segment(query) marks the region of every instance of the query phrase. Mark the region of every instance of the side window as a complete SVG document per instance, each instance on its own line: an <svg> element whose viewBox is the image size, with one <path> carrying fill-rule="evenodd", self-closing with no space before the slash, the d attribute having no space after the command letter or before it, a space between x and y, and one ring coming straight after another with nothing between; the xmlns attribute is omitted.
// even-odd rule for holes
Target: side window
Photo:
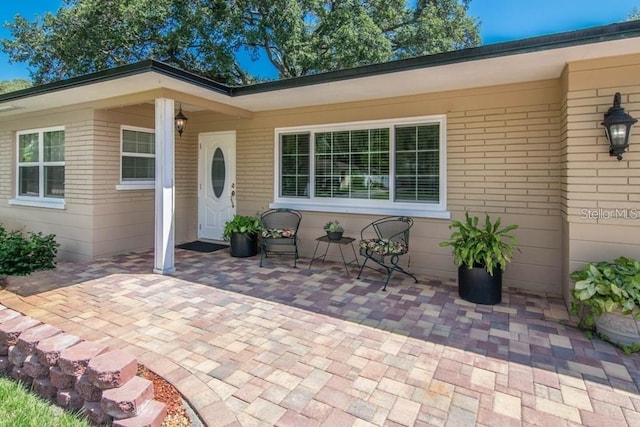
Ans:
<svg viewBox="0 0 640 427"><path fill-rule="evenodd" d="M65 193L64 185L65 179L65 130L60 128L19 132L17 136L17 148L18 154L17 169L18 173L17 182L17 198L40 199L64 199Z"/></svg>
<svg viewBox="0 0 640 427"><path fill-rule="evenodd" d="M280 138L281 149L280 180L280 196L285 197L309 197L310 159L310 137L309 133L302 133L300 134L282 134Z"/></svg>
<svg viewBox="0 0 640 427"><path fill-rule="evenodd" d="M153 130L123 127L121 133L121 181L124 183L152 183L155 178L155 136Z"/></svg>
<svg viewBox="0 0 640 427"><path fill-rule="evenodd" d="M438 202L439 198L440 184L439 154L440 148L440 132L439 123L430 125L408 126L398 126L395 130L395 167L396 201L409 202Z"/></svg>

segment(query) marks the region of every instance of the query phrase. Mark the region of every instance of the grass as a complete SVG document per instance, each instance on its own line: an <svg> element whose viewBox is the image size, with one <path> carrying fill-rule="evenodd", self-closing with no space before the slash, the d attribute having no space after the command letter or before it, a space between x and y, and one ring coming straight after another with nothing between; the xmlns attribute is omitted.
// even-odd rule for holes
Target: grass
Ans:
<svg viewBox="0 0 640 427"><path fill-rule="evenodd" d="M89 423L77 414L64 411L57 407L43 400L30 391L23 385L6 378L0 378L0 427L90 427Z"/></svg>

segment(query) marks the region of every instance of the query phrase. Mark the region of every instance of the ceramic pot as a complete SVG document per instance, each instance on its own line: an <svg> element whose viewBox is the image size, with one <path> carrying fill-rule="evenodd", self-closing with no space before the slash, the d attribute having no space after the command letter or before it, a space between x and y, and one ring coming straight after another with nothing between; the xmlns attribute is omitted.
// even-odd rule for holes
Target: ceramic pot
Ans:
<svg viewBox="0 0 640 427"><path fill-rule="evenodd" d="M491 305L500 304L502 295L502 270L494 270L493 277L482 267L467 268L465 265L458 268L458 278L459 296L463 299L467 301L479 304Z"/></svg>
<svg viewBox="0 0 640 427"><path fill-rule="evenodd" d="M327 235L329 240L336 241L341 240L343 235L343 231L335 231L333 232L327 231Z"/></svg>
<svg viewBox="0 0 640 427"><path fill-rule="evenodd" d="M595 324L598 333L613 343L621 345L629 346L640 343L640 319L636 319L633 314L624 314L615 311L613 312L607 312L595 317Z"/></svg>
<svg viewBox="0 0 640 427"><path fill-rule="evenodd" d="M248 257L253 256L257 254L257 240L258 242L257 234L237 233L233 233L230 237L230 252L231 256L236 257Z"/></svg>

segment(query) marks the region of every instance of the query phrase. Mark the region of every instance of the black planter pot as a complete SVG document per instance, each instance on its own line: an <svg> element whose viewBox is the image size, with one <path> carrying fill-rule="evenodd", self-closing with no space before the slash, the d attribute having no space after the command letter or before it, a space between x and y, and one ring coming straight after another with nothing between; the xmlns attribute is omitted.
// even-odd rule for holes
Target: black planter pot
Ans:
<svg viewBox="0 0 640 427"><path fill-rule="evenodd" d="M493 277L482 267L475 267L470 269L465 266L458 267L458 278L459 296L463 299L467 301L479 304L491 305L500 304L502 295L502 270L494 270Z"/></svg>
<svg viewBox="0 0 640 427"><path fill-rule="evenodd" d="M231 256L236 257L249 257L253 256L257 254L257 240L258 242L257 234L235 233L230 235L230 252Z"/></svg>
<svg viewBox="0 0 640 427"><path fill-rule="evenodd" d="M342 239L343 235L343 231L336 231L330 232L332 231L327 231L327 235L328 239L334 241L338 241Z"/></svg>

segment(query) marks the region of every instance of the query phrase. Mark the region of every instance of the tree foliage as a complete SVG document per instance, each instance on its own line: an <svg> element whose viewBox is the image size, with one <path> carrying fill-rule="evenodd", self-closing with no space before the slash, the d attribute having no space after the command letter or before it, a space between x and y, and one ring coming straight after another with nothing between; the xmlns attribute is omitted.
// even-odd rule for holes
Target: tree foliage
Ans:
<svg viewBox="0 0 640 427"><path fill-rule="evenodd" d="M228 83L245 84L256 79L241 63L243 55L255 60L266 58L275 69L278 78L287 78L474 46L479 43L478 22L467 14L469 0L159 0L64 0L63 6L54 14L50 13L30 21L19 15L8 25L12 38L2 40L2 49L12 61L28 63L34 83L48 82L152 58Z"/></svg>
<svg viewBox="0 0 640 427"><path fill-rule="evenodd" d="M7 80L0 80L0 94L11 92L31 87L32 83L27 79L23 79L17 78L19 79Z"/></svg>
<svg viewBox="0 0 640 427"><path fill-rule="evenodd" d="M640 20L640 8L636 7L634 8L633 8L627 19L629 21L636 20Z"/></svg>

